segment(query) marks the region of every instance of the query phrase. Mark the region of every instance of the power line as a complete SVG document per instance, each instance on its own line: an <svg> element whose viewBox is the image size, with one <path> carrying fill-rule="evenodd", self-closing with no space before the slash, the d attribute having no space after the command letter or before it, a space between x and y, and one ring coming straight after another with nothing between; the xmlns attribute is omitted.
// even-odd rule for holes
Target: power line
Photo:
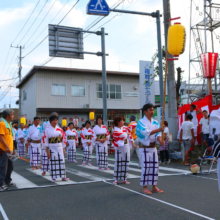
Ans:
<svg viewBox="0 0 220 220"><path fill-rule="evenodd" d="M48 30L48 25L47 25L40 34L36 37L34 41L29 44L29 45L25 47L25 49L29 48L39 37L47 28ZM52 22L58 15L63 9L70 0L67 0L65 4L63 6L58 12L55 16L49 23L53 23Z"/></svg>
<svg viewBox="0 0 220 220"><path fill-rule="evenodd" d="M34 12L38 5L40 1L41 0L39 0L35 6L33 10L27 20L24 25L21 29L17 36L15 38L12 43L13 45L14 42L20 34L28 22Z"/></svg>
<svg viewBox="0 0 220 220"><path fill-rule="evenodd" d="M39 43L30 51L22 58L24 58L30 54L31 53L45 41L46 38L47 40L48 34L47 36L43 38L43 40ZM81 0L78 0L71 8L67 13L61 20L58 24L59 25L65 18L70 12L79 2Z"/></svg>
<svg viewBox="0 0 220 220"><path fill-rule="evenodd" d="M4 76L1 77L4 78L7 74L9 70L10 66L11 67L14 57L16 53L16 49L13 55L9 66L4 75Z"/></svg>
<svg viewBox="0 0 220 220"><path fill-rule="evenodd" d="M59 25L66 17L78 3L80 0L78 0L67 13L61 20L58 24Z"/></svg>
<svg viewBox="0 0 220 220"><path fill-rule="evenodd" d="M4 81L8 81L19 78L17 77L13 78L4 80L0 80L0 82Z"/></svg>
<svg viewBox="0 0 220 220"><path fill-rule="evenodd" d="M50 8L44 17L41 22L35 30L31 36L28 40L24 45L26 45L34 35L41 25L51 10L56 2L56 0L54 0L54 1Z"/></svg>
<svg viewBox="0 0 220 220"><path fill-rule="evenodd" d="M19 46L22 41L27 35L27 34L33 26L36 21L41 13L45 6L48 1L49 0L46 0L46 1L40 11L37 16L33 22L30 27L25 34L18 44Z"/></svg>
<svg viewBox="0 0 220 220"><path fill-rule="evenodd" d="M7 62L8 57L10 52L11 47L9 47L9 51L8 51L7 55L3 68L1 72L1 76L5 68L5 66Z"/></svg>

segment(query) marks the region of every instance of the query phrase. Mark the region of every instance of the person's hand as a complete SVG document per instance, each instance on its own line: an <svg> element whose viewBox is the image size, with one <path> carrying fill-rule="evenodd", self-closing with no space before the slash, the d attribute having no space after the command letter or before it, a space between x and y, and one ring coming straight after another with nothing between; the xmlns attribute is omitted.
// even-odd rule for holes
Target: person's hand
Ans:
<svg viewBox="0 0 220 220"><path fill-rule="evenodd" d="M88 146L92 145L91 144L91 142L87 142Z"/></svg>
<svg viewBox="0 0 220 220"><path fill-rule="evenodd" d="M163 125L160 127L160 131L164 131L165 127L165 125Z"/></svg>
<svg viewBox="0 0 220 220"><path fill-rule="evenodd" d="M138 148L138 145L137 147L134 143L133 146L134 148Z"/></svg>
<svg viewBox="0 0 220 220"><path fill-rule="evenodd" d="M179 142L182 143L182 139L180 137Z"/></svg>
<svg viewBox="0 0 220 220"><path fill-rule="evenodd" d="M10 148L8 147L6 147L5 150L6 153L10 154L11 152Z"/></svg>
<svg viewBox="0 0 220 220"><path fill-rule="evenodd" d="M195 144L196 140L196 138L193 138L192 143Z"/></svg>
<svg viewBox="0 0 220 220"><path fill-rule="evenodd" d="M47 153L48 160L49 159L50 159L51 156L50 153Z"/></svg>
<svg viewBox="0 0 220 220"><path fill-rule="evenodd" d="M162 146L166 145L165 144L165 141L161 141L160 144Z"/></svg>

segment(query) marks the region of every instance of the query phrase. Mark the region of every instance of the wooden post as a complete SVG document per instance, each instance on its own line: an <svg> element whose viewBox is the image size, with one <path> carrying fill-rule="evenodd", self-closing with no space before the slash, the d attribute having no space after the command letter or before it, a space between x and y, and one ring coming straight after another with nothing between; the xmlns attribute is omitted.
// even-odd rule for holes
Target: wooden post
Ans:
<svg viewBox="0 0 220 220"><path fill-rule="evenodd" d="M212 87L211 82L211 78L208 78L208 94L211 95L212 93Z"/></svg>
<svg viewBox="0 0 220 220"><path fill-rule="evenodd" d="M166 47L166 66L165 70L164 85L164 90L163 101L163 105L162 120L162 125L164 125L164 117L165 109L166 93L167 76L168 62L168 50ZM162 141L164 141L164 133L162 130ZM170 18L169 21L169 28L171 24Z"/></svg>

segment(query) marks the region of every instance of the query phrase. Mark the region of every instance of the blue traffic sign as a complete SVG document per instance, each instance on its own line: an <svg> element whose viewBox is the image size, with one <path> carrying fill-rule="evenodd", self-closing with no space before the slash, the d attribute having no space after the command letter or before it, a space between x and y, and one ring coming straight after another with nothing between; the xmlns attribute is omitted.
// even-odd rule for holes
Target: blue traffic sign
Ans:
<svg viewBox="0 0 220 220"><path fill-rule="evenodd" d="M87 14L98 15L106 16L109 15L109 7L106 1L104 0L90 0L90 1L87 5Z"/></svg>

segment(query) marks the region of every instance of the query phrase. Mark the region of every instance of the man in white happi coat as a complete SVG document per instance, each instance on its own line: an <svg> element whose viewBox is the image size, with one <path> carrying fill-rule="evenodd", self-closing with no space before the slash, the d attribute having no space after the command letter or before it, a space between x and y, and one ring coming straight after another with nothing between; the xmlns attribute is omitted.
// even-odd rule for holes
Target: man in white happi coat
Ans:
<svg viewBox="0 0 220 220"><path fill-rule="evenodd" d="M214 141L213 152L213 156L217 158L217 172L218 178L219 192L220 190L220 108L217 110L213 110L210 115L209 124L210 134L212 137Z"/></svg>
<svg viewBox="0 0 220 220"><path fill-rule="evenodd" d="M35 117L34 120L34 122L32 126L30 126L28 136L28 146L31 146L30 162L30 166L32 166L32 170L37 169L39 169L39 167L41 164L41 137L42 139L41 129L39 125L40 123L40 119L39 117Z"/></svg>
<svg viewBox="0 0 220 220"><path fill-rule="evenodd" d="M140 185L143 186L143 194L153 194L151 193L153 192L158 193L163 193L162 189L157 188L158 174L159 173L158 158L157 150L155 145L157 140L159 142L162 147L165 144L163 140L162 142L161 135L161 131L163 131L165 127L164 125L160 127L159 123L155 120L153 118L154 113L154 109L152 104L145 104L143 107L142 111L144 112L145 116L141 119L139 121L136 128L136 134L138 138L139 142L139 147L141 166L141 178ZM148 184L153 186L152 192L147 189Z"/></svg>

